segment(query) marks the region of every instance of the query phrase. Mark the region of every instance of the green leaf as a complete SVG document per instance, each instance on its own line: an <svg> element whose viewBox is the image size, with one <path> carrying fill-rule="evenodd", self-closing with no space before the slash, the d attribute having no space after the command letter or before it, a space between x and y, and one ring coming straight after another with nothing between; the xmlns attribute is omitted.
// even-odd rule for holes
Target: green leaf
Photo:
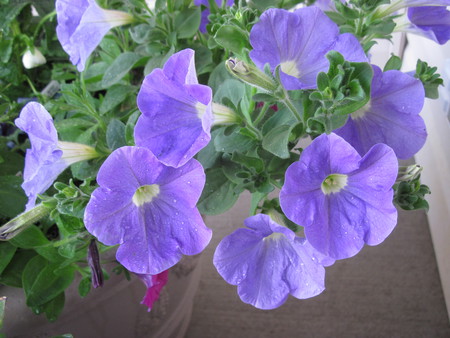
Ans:
<svg viewBox="0 0 450 338"><path fill-rule="evenodd" d="M43 309L43 311L46 315L47 319L51 322L55 322L61 313L64 307L65 301L65 296L64 292L62 292L59 294L54 298L48 302L44 304Z"/></svg>
<svg viewBox="0 0 450 338"><path fill-rule="evenodd" d="M31 3L31 1L25 1L12 1L7 5L1 6L0 9L0 31L4 30L10 23L12 21L17 17L24 7Z"/></svg>
<svg viewBox="0 0 450 338"><path fill-rule="evenodd" d="M19 154L19 153L11 151L8 148L0 146L0 172L2 176L9 175L15 175L19 172L23 170L24 166L24 157Z"/></svg>
<svg viewBox="0 0 450 338"><path fill-rule="evenodd" d="M102 115L109 113L111 111L125 100L129 94L135 91L135 87L131 86L117 84L109 88L103 100L99 110Z"/></svg>
<svg viewBox="0 0 450 338"><path fill-rule="evenodd" d="M243 94L246 90L245 88L245 84L240 81L233 79L226 79L220 86L218 90L214 93L214 102L221 102L225 104L224 99L227 98L232 102L235 107L238 107L239 103L243 98Z"/></svg>
<svg viewBox="0 0 450 338"><path fill-rule="evenodd" d="M293 125L281 125L269 131L264 137L262 143L263 148L273 154L283 159L286 159L290 157L290 153L288 148L289 138Z"/></svg>
<svg viewBox="0 0 450 338"><path fill-rule="evenodd" d="M231 158L232 161L236 163L240 164L249 169L254 169L256 173L261 173L264 169L264 162L259 158L244 155L237 152L234 152Z"/></svg>
<svg viewBox="0 0 450 338"><path fill-rule="evenodd" d="M43 258L38 256L29 261L23 272L23 285L27 300L26 302L29 307L36 307L42 305L52 300L65 290L71 283L73 281L75 269L71 266L68 266L61 269L58 264L51 264Z"/></svg>
<svg viewBox="0 0 450 338"><path fill-rule="evenodd" d="M124 76L128 74L133 67L141 58L138 54L131 52L126 52L119 55L114 61L106 70L102 80L102 86L109 87L119 82Z"/></svg>
<svg viewBox="0 0 450 338"><path fill-rule="evenodd" d="M2 284L14 287L22 287L22 274L25 267L28 263L33 257L37 257L37 253L33 250L17 250L17 251L13 258L7 266L0 275L0 284Z"/></svg>
<svg viewBox="0 0 450 338"><path fill-rule="evenodd" d="M126 144L130 146L134 146L135 145L134 136L134 132L135 126L139 117L140 117L141 113L138 109L128 118L125 128L125 136Z"/></svg>
<svg viewBox="0 0 450 338"><path fill-rule="evenodd" d="M111 119L109 124L108 125L106 135L106 139L108 147L112 150L114 150L123 146L126 146L127 144L125 137L125 125L119 120L115 119Z"/></svg>
<svg viewBox="0 0 450 338"><path fill-rule="evenodd" d="M0 242L0 276L2 273L13 258L17 248L9 243L10 242Z"/></svg>
<svg viewBox="0 0 450 338"><path fill-rule="evenodd" d="M206 170L206 183L198 203L197 206L201 214L208 215L215 215L223 213L234 205L239 196L235 191L237 185L228 180L221 168L213 168L215 169Z"/></svg>
<svg viewBox="0 0 450 338"><path fill-rule="evenodd" d="M219 28L214 37L215 41L221 46L226 49L231 51L239 56L244 56L244 49L251 49L251 47L248 41L249 41L248 33L236 26L228 25L224 25Z"/></svg>
<svg viewBox="0 0 450 338"><path fill-rule="evenodd" d="M49 240L45 236L41 230L36 226L31 226L23 231L8 242L15 246L24 249L31 249L39 247L46 246L51 244Z"/></svg>
<svg viewBox="0 0 450 338"><path fill-rule="evenodd" d="M25 205L27 201L27 198L21 186L23 182L22 178L16 176L10 175L5 176L0 176L0 216L5 216L11 218L17 215L24 210Z"/></svg>
<svg viewBox="0 0 450 338"><path fill-rule="evenodd" d="M389 70L400 70L402 65L402 61L399 57L392 54L388 61L387 62L383 70L383 72L385 72Z"/></svg>
<svg viewBox="0 0 450 338"><path fill-rule="evenodd" d="M216 129L212 131L211 136L211 140L197 155L197 159L202 165L205 170L214 167L217 162L221 157L222 153L216 151L214 144L214 140L217 135L220 131L220 129Z"/></svg>
<svg viewBox="0 0 450 338"><path fill-rule="evenodd" d="M1 41L0 39L0 60L1 62L6 63L8 62L11 56L13 43L13 39L10 39L3 37Z"/></svg>
<svg viewBox="0 0 450 338"><path fill-rule="evenodd" d="M208 86L213 90L213 93L216 93L224 82L229 79L234 79L233 77L228 71L225 66L225 62L220 62L214 69L210 75L208 82Z"/></svg>
<svg viewBox="0 0 450 338"><path fill-rule="evenodd" d="M201 15L201 10L199 6L194 8L187 8L182 11L176 15L175 20L175 24L177 35L177 37L181 39L190 38L195 35L200 25Z"/></svg>
<svg viewBox="0 0 450 338"><path fill-rule="evenodd" d="M91 279L88 277L86 277L82 279L81 280L78 287L78 289L79 295L83 298L87 296L91 289Z"/></svg>
<svg viewBox="0 0 450 338"><path fill-rule="evenodd" d="M251 138L247 136L243 135L239 133L239 129L234 128L229 131L227 129L229 128L223 128L218 130L219 132L214 140L214 144L216 151L221 152L225 152L229 153L238 152L244 153L257 147L257 142Z"/></svg>

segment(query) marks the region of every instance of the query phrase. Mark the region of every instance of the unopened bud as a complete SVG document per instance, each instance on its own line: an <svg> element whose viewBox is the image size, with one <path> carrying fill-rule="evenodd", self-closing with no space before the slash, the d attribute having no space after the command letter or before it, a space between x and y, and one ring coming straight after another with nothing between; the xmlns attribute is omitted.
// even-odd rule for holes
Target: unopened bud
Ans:
<svg viewBox="0 0 450 338"><path fill-rule="evenodd" d="M267 92L273 92L277 90L278 86L274 79L270 77L256 67L252 65L247 64L240 60L230 58L230 59L226 61L226 68L230 73L244 82L250 85L261 89Z"/></svg>
<svg viewBox="0 0 450 338"><path fill-rule="evenodd" d="M26 69L30 69L35 68L46 63L46 59L42 53L35 47L33 52L29 49L25 52L22 58L22 61L23 65Z"/></svg>

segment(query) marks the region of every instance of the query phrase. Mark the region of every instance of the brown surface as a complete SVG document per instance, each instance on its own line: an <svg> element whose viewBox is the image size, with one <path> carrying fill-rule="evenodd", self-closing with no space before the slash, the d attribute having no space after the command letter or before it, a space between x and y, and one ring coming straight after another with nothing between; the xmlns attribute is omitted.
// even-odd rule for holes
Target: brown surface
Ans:
<svg viewBox="0 0 450 338"><path fill-rule="evenodd" d="M249 201L248 196L242 196L232 210L223 215L206 218L206 222L214 231L212 242L204 252L202 277L199 290L196 295L191 323L186 338L220 337L277 337L450 337L450 329L425 212L421 211L399 212L399 222L395 230L385 242L375 247L366 246L358 255L350 259L339 261L333 266L327 268L326 283L327 289L320 296L306 300L300 300L290 297L286 303L276 310L266 311L259 310L241 302L237 295L235 286L231 286L221 279L211 262L214 250L221 238L225 236L241 225L248 212Z"/></svg>

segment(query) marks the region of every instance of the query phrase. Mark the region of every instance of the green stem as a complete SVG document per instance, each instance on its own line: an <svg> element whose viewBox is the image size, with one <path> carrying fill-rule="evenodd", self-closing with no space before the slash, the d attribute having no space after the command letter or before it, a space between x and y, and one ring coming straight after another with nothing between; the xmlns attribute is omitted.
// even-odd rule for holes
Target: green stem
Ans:
<svg viewBox="0 0 450 338"><path fill-rule="evenodd" d="M54 12L51 12L46 15L41 19L36 28L33 35L33 41L36 38L41 28L45 22L51 19L56 15L56 11L52 11Z"/></svg>
<svg viewBox="0 0 450 338"><path fill-rule="evenodd" d="M254 126L255 125L257 126L261 121L268 109L269 109L270 105L269 103L265 102L263 107L261 109L257 117L254 122Z"/></svg>
<svg viewBox="0 0 450 338"><path fill-rule="evenodd" d="M298 122L302 122L302 119L300 114L290 100L289 96L288 96L287 92L285 92L285 96L283 100L282 101L286 106L293 114L297 120Z"/></svg>

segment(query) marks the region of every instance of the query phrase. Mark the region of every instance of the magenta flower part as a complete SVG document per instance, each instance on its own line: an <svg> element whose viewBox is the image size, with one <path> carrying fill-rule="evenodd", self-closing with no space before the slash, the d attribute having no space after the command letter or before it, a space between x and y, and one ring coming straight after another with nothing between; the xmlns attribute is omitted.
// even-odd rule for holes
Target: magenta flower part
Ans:
<svg viewBox="0 0 450 338"><path fill-rule="evenodd" d="M197 6L203 5L207 7L208 9L203 10L201 14L201 21L199 29L201 33L206 33L206 27L209 22L208 17L210 13L208 0L194 0L194 4ZM234 0L226 0L226 6L231 6L234 4ZM223 1L225 0L215 0L216 3L218 7L222 7Z"/></svg>
<svg viewBox="0 0 450 338"><path fill-rule="evenodd" d="M406 30L406 31L415 33L426 37L442 45L446 43L450 38L450 11L444 6L426 6L424 7L414 7L408 9L408 17L411 23L411 24Z"/></svg>
<svg viewBox="0 0 450 338"><path fill-rule="evenodd" d="M31 144L31 149L27 149L25 159L25 166L23 176L24 181L22 187L28 198L28 202L26 206L26 211L34 207L38 195L46 191L52 184L57 177L61 173L69 166L68 162L62 159L63 152L58 146L58 135L53 123L53 119L46 109L40 104L36 102L29 102L22 110L19 117L15 121L16 126L23 131L27 133Z"/></svg>
<svg viewBox="0 0 450 338"><path fill-rule="evenodd" d="M250 54L251 60L262 70L267 62L273 70L280 65L280 74L283 85L288 90L316 88L316 78L319 72L328 70L329 62L325 55L331 50L335 50L342 54L346 60L357 62L367 62L367 58L357 39L351 33L339 34L339 27L331 20L316 6L297 9L294 13L281 9L269 9L262 14L258 23L254 25L250 33L250 42L253 48Z"/></svg>
<svg viewBox="0 0 450 338"><path fill-rule="evenodd" d="M299 161L292 164L286 171L284 184L280 193L280 203L283 211L290 220L304 227L306 239L316 250L333 259L343 259L353 256L359 252L365 244L378 245L391 233L397 223L397 211L393 204L393 191L392 187L396 180L398 169L397 159L392 149L384 144L376 144L362 158L352 146L339 136L333 133L329 135L323 134L315 139L302 153Z"/></svg>
<svg viewBox="0 0 450 338"><path fill-rule="evenodd" d="M194 255L200 253L210 241L212 233L205 225L196 205L205 183L205 175L200 163L193 159L180 168L165 167L148 149L139 147L123 147L114 151L101 166L97 178L99 186L93 193L85 211L84 222L87 230L105 245L120 245L115 256L125 268L134 273L156 275L176 264L185 255Z"/></svg>
<svg viewBox="0 0 450 338"><path fill-rule="evenodd" d="M56 30L58 39L61 43L62 47L70 56L70 60L77 68L80 72L84 70L87 59L99 44L108 31L114 27L127 24L133 21L133 17L128 13L112 10L103 9L97 5L96 0L56 0L55 4L58 24Z"/></svg>
<svg viewBox="0 0 450 338"><path fill-rule="evenodd" d="M318 257L322 257L302 238L297 237L291 230L272 221L269 216L261 214L247 218L244 223L247 228L242 228L225 237L219 244L214 255L213 262L220 275L229 283L237 286L237 292L242 301L261 309L273 309L282 305L287 299L290 294L299 299L304 299L316 296L324 290L325 269L322 264L318 264Z"/></svg>
<svg viewBox="0 0 450 338"><path fill-rule="evenodd" d="M190 49L185 49L171 56L167 61L163 69L156 69L146 76L137 97L137 103L142 114L136 125L134 134L136 145L150 149L161 162L169 166L178 167L183 165L187 162L198 152L208 144L211 138L210 131L213 119L212 110L212 90L207 86L198 84L195 68L194 57L194 51Z"/></svg>
<svg viewBox="0 0 450 338"><path fill-rule="evenodd" d="M368 104L359 110L351 114L346 124L334 132L348 142L363 156L371 147L378 143L385 143L394 150L399 159L408 159L420 150L425 143L427 135L425 123L419 114L424 104L425 92L420 80L396 70L387 71L383 73L377 66L373 66L374 74L371 86L371 98Z"/></svg>
<svg viewBox="0 0 450 338"><path fill-rule="evenodd" d="M161 292L164 287L168 281L168 269L156 275L144 274L135 274L143 281L147 288L146 293L141 303L147 306L149 312L153 308L153 304L158 300Z"/></svg>

